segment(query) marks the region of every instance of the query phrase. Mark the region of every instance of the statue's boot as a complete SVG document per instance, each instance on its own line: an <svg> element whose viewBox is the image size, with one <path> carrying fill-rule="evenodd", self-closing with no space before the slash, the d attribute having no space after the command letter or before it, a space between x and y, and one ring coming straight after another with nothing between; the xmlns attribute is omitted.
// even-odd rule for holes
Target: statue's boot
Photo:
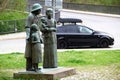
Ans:
<svg viewBox="0 0 120 80"><path fill-rule="evenodd" d="M40 68L38 68L38 63L34 63L34 71L36 72L40 70L42 69Z"/></svg>
<svg viewBox="0 0 120 80"><path fill-rule="evenodd" d="M32 59L30 58L26 58L26 70L29 71L33 71L32 66Z"/></svg>

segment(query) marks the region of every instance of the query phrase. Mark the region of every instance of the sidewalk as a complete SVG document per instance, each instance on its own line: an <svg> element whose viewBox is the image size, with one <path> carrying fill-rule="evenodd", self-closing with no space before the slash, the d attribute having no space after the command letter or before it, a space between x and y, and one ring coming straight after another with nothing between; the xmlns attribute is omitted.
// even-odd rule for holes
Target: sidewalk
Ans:
<svg viewBox="0 0 120 80"><path fill-rule="evenodd" d="M24 39L26 35L26 33L24 32L20 32L18 33L14 33L8 34L0 35L0 42L1 40L5 40L18 39Z"/></svg>
<svg viewBox="0 0 120 80"><path fill-rule="evenodd" d="M24 53L25 49L25 32L20 32L18 33L14 33L2 35L0 35L0 54L6 54L14 52L17 52Z"/></svg>

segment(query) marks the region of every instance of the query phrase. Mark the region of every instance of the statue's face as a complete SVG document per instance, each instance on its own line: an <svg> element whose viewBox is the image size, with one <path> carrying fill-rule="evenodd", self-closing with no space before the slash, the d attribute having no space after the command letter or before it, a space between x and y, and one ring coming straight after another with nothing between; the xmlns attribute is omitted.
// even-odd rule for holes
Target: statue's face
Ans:
<svg viewBox="0 0 120 80"><path fill-rule="evenodd" d="M39 15L41 13L41 9L39 9L33 12L32 13L36 15Z"/></svg>
<svg viewBox="0 0 120 80"><path fill-rule="evenodd" d="M53 11L50 11L50 10L46 12L46 15L52 17L53 13Z"/></svg>
<svg viewBox="0 0 120 80"><path fill-rule="evenodd" d="M37 25L33 25L31 28L31 30L35 32L36 31L38 31L38 29Z"/></svg>

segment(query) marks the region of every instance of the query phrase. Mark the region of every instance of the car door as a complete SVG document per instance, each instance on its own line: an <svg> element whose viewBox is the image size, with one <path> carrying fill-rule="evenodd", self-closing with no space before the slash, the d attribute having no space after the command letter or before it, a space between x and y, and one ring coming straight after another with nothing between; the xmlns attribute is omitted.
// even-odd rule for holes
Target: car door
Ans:
<svg viewBox="0 0 120 80"><path fill-rule="evenodd" d="M91 29L87 27L83 26L80 26L78 27L80 32L79 35L79 46L92 46L96 45L96 44L98 40L98 39L97 35L94 35L94 31Z"/></svg>
<svg viewBox="0 0 120 80"><path fill-rule="evenodd" d="M78 46L79 40L79 33L80 33L78 29L77 25L72 25L66 28L67 41L69 46Z"/></svg>
<svg viewBox="0 0 120 80"><path fill-rule="evenodd" d="M76 38L77 40L76 36L75 36L77 31L78 31L80 30L76 29L75 25L63 25L65 26L58 27L57 30L57 39L58 43L61 41L65 41L67 45L68 46L72 46L73 44L73 47L76 43Z"/></svg>

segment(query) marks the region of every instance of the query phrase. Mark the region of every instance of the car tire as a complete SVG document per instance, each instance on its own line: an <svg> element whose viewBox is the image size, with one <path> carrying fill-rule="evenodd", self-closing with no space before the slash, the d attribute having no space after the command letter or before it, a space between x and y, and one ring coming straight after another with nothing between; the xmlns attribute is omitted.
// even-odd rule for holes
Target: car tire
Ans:
<svg viewBox="0 0 120 80"><path fill-rule="evenodd" d="M109 47L109 41L106 39L102 39L99 44L99 45L101 48L105 48Z"/></svg>
<svg viewBox="0 0 120 80"><path fill-rule="evenodd" d="M57 46L58 49L67 49L68 48L67 43L65 40L59 40Z"/></svg>

